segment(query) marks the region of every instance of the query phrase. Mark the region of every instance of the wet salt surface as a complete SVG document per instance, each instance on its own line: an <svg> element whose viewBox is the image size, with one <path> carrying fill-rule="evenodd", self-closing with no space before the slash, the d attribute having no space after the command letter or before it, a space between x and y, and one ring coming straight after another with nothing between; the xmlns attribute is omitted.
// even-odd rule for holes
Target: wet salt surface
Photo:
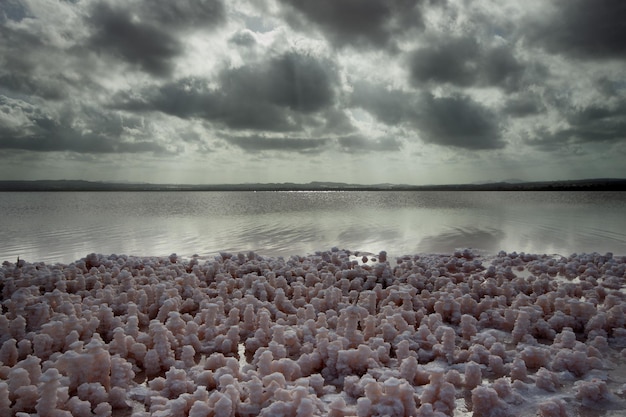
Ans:
<svg viewBox="0 0 626 417"><path fill-rule="evenodd" d="M18 263L4 262L0 271L2 299L0 321L0 410L44 416L251 416L255 415L316 416L580 416L617 417L626 406L626 258L609 254L581 254L568 257L503 252L487 258L469 249L441 255L411 255L390 259L385 255L334 249L308 256L269 258L250 253L223 253L211 259L170 257L150 258L92 254L72 264Z"/></svg>

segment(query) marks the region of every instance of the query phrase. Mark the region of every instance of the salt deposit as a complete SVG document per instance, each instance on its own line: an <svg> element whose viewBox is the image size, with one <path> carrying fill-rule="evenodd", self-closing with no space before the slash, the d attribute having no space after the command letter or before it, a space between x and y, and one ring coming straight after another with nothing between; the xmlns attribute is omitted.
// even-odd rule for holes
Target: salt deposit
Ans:
<svg viewBox="0 0 626 417"><path fill-rule="evenodd" d="M375 255L336 249L287 259L262 257L252 252L245 254L222 253L211 259L177 257L153 258L91 254L71 265L4 261L0 270L0 416L129 416L136 417L333 416L527 416L560 417L578 415L617 417L626 406L626 258L605 254L576 254L566 257L503 252L487 259L467 249L447 255L406 255L392 261L386 252Z"/></svg>

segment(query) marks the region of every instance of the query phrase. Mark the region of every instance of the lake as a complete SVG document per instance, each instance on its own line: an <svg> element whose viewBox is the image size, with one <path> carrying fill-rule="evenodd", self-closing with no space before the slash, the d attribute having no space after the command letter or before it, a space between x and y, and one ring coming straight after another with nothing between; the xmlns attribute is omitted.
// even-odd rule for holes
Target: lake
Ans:
<svg viewBox="0 0 626 417"><path fill-rule="evenodd" d="M236 252L253 250L261 255L274 256L304 255L334 247L376 253L385 249L392 257L406 254L450 252L458 248L471 248L490 254L503 250L509 251L568 255L575 252L612 252L617 255L626 255L626 192L384 192L343 191L336 192L0 192L0 262L6 260L13 262L19 257L32 262L37 261L70 263L90 253L166 256L174 252L181 256L212 256L221 251Z"/></svg>

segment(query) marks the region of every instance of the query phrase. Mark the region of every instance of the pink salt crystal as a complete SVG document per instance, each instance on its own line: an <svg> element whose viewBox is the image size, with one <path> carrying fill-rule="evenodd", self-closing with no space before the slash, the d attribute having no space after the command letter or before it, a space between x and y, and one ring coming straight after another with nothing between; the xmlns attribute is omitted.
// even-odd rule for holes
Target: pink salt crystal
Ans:
<svg viewBox="0 0 626 417"><path fill-rule="evenodd" d="M477 332L476 326L477 322L476 318L468 314L463 314L461 317L461 322L460 324L462 337L467 340L470 340L472 336L475 336Z"/></svg>
<svg viewBox="0 0 626 417"><path fill-rule="evenodd" d="M53 417L55 413L54 412L57 408L57 404L59 399L58 392L61 385L61 376L56 368L51 368L44 372L40 378L39 393L39 399L36 404L35 408L40 417Z"/></svg>
<svg viewBox="0 0 626 417"><path fill-rule="evenodd" d="M22 339L17 343L18 351L18 357L20 358L24 358L33 353L32 347L32 343L30 340L26 339Z"/></svg>
<svg viewBox="0 0 626 417"><path fill-rule="evenodd" d="M163 395L171 399L179 396L185 393L192 393L195 389L192 381L189 381L185 370L173 368L172 366L166 373L165 384L165 388L162 392Z"/></svg>
<svg viewBox="0 0 626 417"><path fill-rule="evenodd" d="M510 410L507 409L506 403L499 398L497 393L493 388L482 386L472 389L472 411L474 417L507 417L511 415Z"/></svg>
<svg viewBox="0 0 626 417"><path fill-rule="evenodd" d="M602 352L608 350L609 348L608 342L606 337L600 336L596 336L587 343L589 344L597 349Z"/></svg>
<svg viewBox="0 0 626 417"><path fill-rule="evenodd" d="M506 359L506 352L505 348L503 344L499 342L495 342L491 347L489 350L492 355L496 355L501 357L503 360Z"/></svg>
<svg viewBox="0 0 626 417"><path fill-rule="evenodd" d="M97 417L111 417L112 415L112 409L111 405L105 402L102 402L95 407L94 412L94 416Z"/></svg>
<svg viewBox="0 0 626 417"><path fill-rule="evenodd" d="M91 408L91 403L88 401L84 401L73 395L68 401L65 407L71 412L73 416L92 416Z"/></svg>
<svg viewBox="0 0 626 417"><path fill-rule="evenodd" d="M9 398L9 394L8 385L5 381L0 381L0 410L10 410L11 405L11 401Z"/></svg>
<svg viewBox="0 0 626 417"><path fill-rule="evenodd" d="M550 359L550 355L548 350L538 346L527 346L521 351L519 356L525 363L527 369L536 369L547 366Z"/></svg>
<svg viewBox="0 0 626 417"><path fill-rule="evenodd" d="M195 353L196 353L193 347L189 345L186 345L182 347L181 359L185 367L188 369L195 365Z"/></svg>
<svg viewBox="0 0 626 417"><path fill-rule="evenodd" d="M513 394L511 386L509 382L506 378L498 378L493 382L492 387L496 392L500 398L505 399Z"/></svg>
<svg viewBox="0 0 626 417"><path fill-rule="evenodd" d="M616 397L610 392L605 381L604 381L595 378L589 381L577 381L575 385L576 395L577 399L581 400L583 405L588 407L595 408L601 405L605 405L608 403L616 401Z"/></svg>
<svg viewBox="0 0 626 417"><path fill-rule="evenodd" d="M18 359L18 355L17 342L15 339L11 338L4 342L0 348L0 362L6 365L11 367L15 365Z"/></svg>
<svg viewBox="0 0 626 417"><path fill-rule="evenodd" d="M38 357L43 360L47 360L53 352L54 339L47 334L39 333L34 335L33 341L33 345L34 355Z"/></svg>
<svg viewBox="0 0 626 417"><path fill-rule="evenodd" d="M94 407L100 403L108 401L108 394L104 387L100 383L96 382L91 382L89 383L83 383L78 387L77 392L78 397L82 400L89 401L92 405Z"/></svg>
<svg viewBox="0 0 626 417"><path fill-rule="evenodd" d="M271 366L272 372L278 372L285 376L286 381L294 381L301 377L301 371L300 367L298 363L288 358L282 358L276 361L273 361Z"/></svg>
<svg viewBox="0 0 626 417"><path fill-rule="evenodd" d="M590 363L592 363L585 352L579 351L574 351L570 349L562 349L554 357L551 365L553 370L557 372L568 371L579 377L587 373L590 369Z"/></svg>
<svg viewBox="0 0 626 417"><path fill-rule="evenodd" d="M315 415L318 410L316 405L311 398L302 398L299 402L296 411L296 417L311 417Z"/></svg>
<svg viewBox="0 0 626 417"><path fill-rule="evenodd" d="M109 403L113 409L125 409L130 407L126 401L127 397L127 392L125 388L115 386L109 391L108 400Z"/></svg>
<svg viewBox="0 0 626 417"><path fill-rule="evenodd" d="M166 382L165 378L161 377L156 377L149 381L148 384L151 390L161 392L165 390L166 388Z"/></svg>
<svg viewBox="0 0 626 417"><path fill-rule="evenodd" d="M39 391L37 387L33 385L26 385L18 388L15 392L16 398L15 402L13 406L13 411L23 411L32 412L36 411L36 404L40 398Z"/></svg>
<svg viewBox="0 0 626 417"><path fill-rule="evenodd" d="M453 385L457 388L461 388L463 386L463 382L461 374L456 370L454 369L450 369L445 375L445 380Z"/></svg>
<svg viewBox="0 0 626 417"><path fill-rule="evenodd" d="M471 361L466 363L465 372L465 385L466 389L471 390L481 384L482 380L482 374L480 366L476 362Z"/></svg>
<svg viewBox="0 0 626 417"><path fill-rule="evenodd" d="M147 349L145 345L141 343L133 343L129 350L129 359L133 360L137 365L142 366L144 362L147 351Z"/></svg>
<svg viewBox="0 0 626 417"><path fill-rule="evenodd" d="M31 385L30 377L28 372L26 369L14 367L9 372L8 384L9 398L14 401L16 397L16 392L19 387Z"/></svg>
<svg viewBox="0 0 626 417"><path fill-rule="evenodd" d="M363 320L369 315L368 311L364 308L356 305L352 305L342 311L339 317L339 321L341 325L337 330L337 334L345 337L348 341L348 347L356 347L365 340L362 335L358 330L359 321Z"/></svg>
<svg viewBox="0 0 626 417"><path fill-rule="evenodd" d="M364 390L359 377L355 375L349 375L344 378L343 389L344 394L351 397L356 398L362 397L364 394Z"/></svg>
<svg viewBox="0 0 626 417"><path fill-rule="evenodd" d="M512 362L510 373L510 377L512 381L518 380L522 382L526 381L527 375L527 369L525 363L522 359L518 357Z"/></svg>
<svg viewBox="0 0 626 417"><path fill-rule="evenodd" d="M88 375L85 375L85 380L91 382L99 382L107 391L110 387L110 381L111 359L108 351L105 351L103 342L94 337L85 347L84 360L89 363Z"/></svg>
<svg viewBox="0 0 626 417"><path fill-rule="evenodd" d="M443 334L441 339L442 341L443 353L449 365L450 364L454 363L454 359L455 345L456 334L452 328L445 326L443 328Z"/></svg>
<svg viewBox="0 0 626 417"><path fill-rule="evenodd" d="M233 414L233 404L231 399L229 396L215 392L213 395L219 395L219 399L215 402L214 415L216 417L231 417Z"/></svg>
<svg viewBox="0 0 626 417"><path fill-rule="evenodd" d="M539 388L551 392L556 392L561 385L559 380L558 375L542 367L537 372L535 376L535 385Z"/></svg>
<svg viewBox="0 0 626 417"><path fill-rule="evenodd" d="M260 355L257 364L258 372L261 377L268 375L272 372L271 368L273 360L273 355L271 351L267 350Z"/></svg>
<svg viewBox="0 0 626 417"><path fill-rule="evenodd" d="M110 380L111 386L126 389L131 385L135 374L132 369L132 364L129 362L118 356L114 356L111 360L111 373Z"/></svg>
<svg viewBox="0 0 626 417"><path fill-rule="evenodd" d="M146 373L149 377L157 375L161 372L161 367L159 355L155 349L149 349L145 354L143 361L144 365L144 369Z"/></svg>
<svg viewBox="0 0 626 417"><path fill-rule="evenodd" d="M348 412L346 409L346 403L343 398L339 397L332 401L328 408L329 408L328 412L327 417L345 417Z"/></svg>
<svg viewBox="0 0 626 417"><path fill-rule="evenodd" d="M563 328L560 334L555 337L554 341L554 345L559 347L573 349L576 344L576 337L573 331L569 328Z"/></svg>
<svg viewBox="0 0 626 417"><path fill-rule="evenodd" d="M163 369L167 369L174 364L174 353L171 348L170 337L171 333L163 324L156 320L152 320L149 327L149 332L153 342L153 350L157 353L159 365Z"/></svg>
<svg viewBox="0 0 626 417"><path fill-rule="evenodd" d="M13 338L17 340L21 340L25 338L26 332L26 320L22 315L18 315L13 319L12 319L9 325L10 333L13 337Z"/></svg>
<svg viewBox="0 0 626 417"><path fill-rule="evenodd" d="M109 353L112 355L117 354L123 358L126 358L128 355L128 351L129 343L132 344L134 342L132 338L127 341L124 329L120 327L118 327L113 330L113 340L109 344Z"/></svg>
<svg viewBox="0 0 626 417"><path fill-rule="evenodd" d="M377 319L375 315L369 315L365 320L365 327L363 331L364 340L367 341L372 338L376 336L377 332Z"/></svg>
<svg viewBox="0 0 626 417"><path fill-rule="evenodd" d="M16 364L16 367L25 369L28 373L31 385L37 385L39 381L40 377L42 373L40 364L41 360L34 356L30 355Z"/></svg>
<svg viewBox="0 0 626 417"><path fill-rule="evenodd" d="M564 401L560 399L550 399L539 404L538 409L540 417L569 417L566 409L566 405Z"/></svg>
<svg viewBox="0 0 626 417"><path fill-rule="evenodd" d="M501 357L499 356L494 355L490 355L489 358L489 362L488 364L491 371L495 376L499 377L504 375L505 371L503 361Z"/></svg>
<svg viewBox="0 0 626 417"><path fill-rule="evenodd" d="M514 343L519 343L523 338L525 336L529 333L530 325L530 317L527 311L521 310L518 314L512 333Z"/></svg>
<svg viewBox="0 0 626 417"><path fill-rule="evenodd" d="M191 407L188 417L209 417L212 412L212 411L208 404L204 401L195 401Z"/></svg>
<svg viewBox="0 0 626 417"><path fill-rule="evenodd" d="M454 410L455 395L456 395L454 386L450 383L444 380L444 370L433 370L430 375L430 383L425 388L420 398L422 404L429 403L433 405L434 410L448 414Z"/></svg>
<svg viewBox="0 0 626 417"><path fill-rule="evenodd" d="M422 384L418 384L417 378L418 374L418 363L416 357L410 356L402 360L399 368L401 377L413 384L420 385L422 385L428 382L428 378L426 381L419 381L424 383Z"/></svg>
<svg viewBox="0 0 626 417"><path fill-rule="evenodd" d="M200 352L202 348L201 343L198 336L198 331L199 327L198 324L193 321L189 321L186 325L185 336L183 339L183 345L189 345L193 347L196 352Z"/></svg>

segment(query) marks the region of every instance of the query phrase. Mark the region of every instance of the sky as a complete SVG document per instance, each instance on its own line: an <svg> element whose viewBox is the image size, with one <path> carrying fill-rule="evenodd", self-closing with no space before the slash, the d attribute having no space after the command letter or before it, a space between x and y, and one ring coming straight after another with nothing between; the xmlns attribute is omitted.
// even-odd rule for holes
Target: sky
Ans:
<svg viewBox="0 0 626 417"><path fill-rule="evenodd" d="M104 181L204 184L332 181L354 183L442 184L513 180L530 181L626 177L626 2L620 0L167 0L1 0L0 5L0 180L74 179Z"/></svg>

